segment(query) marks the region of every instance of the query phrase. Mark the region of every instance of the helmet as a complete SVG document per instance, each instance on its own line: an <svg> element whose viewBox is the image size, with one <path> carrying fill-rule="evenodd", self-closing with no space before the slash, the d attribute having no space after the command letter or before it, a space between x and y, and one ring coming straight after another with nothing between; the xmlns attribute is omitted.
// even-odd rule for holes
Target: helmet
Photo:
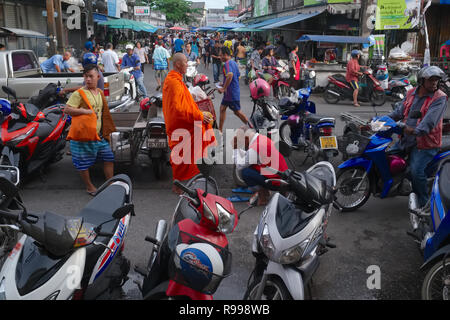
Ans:
<svg viewBox="0 0 450 320"><path fill-rule="evenodd" d="M146 118L148 116L148 112L150 108L151 104L150 99L148 96L140 101L140 109L143 117Z"/></svg>
<svg viewBox="0 0 450 320"><path fill-rule="evenodd" d="M389 166L391 173L391 174L395 175L402 172L406 169L407 165L405 160L402 158L398 156L393 155L389 155L388 158Z"/></svg>
<svg viewBox="0 0 450 320"><path fill-rule="evenodd" d="M85 54L84 53L83 58L82 65L85 66L89 64L97 64L97 57L94 53L90 52L89 52Z"/></svg>
<svg viewBox="0 0 450 320"><path fill-rule="evenodd" d="M441 79L439 80L444 80L446 77L446 75L439 67L435 66L428 66L424 67L419 71L417 77L419 82L422 79L427 79L431 77L438 77Z"/></svg>
<svg viewBox="0 0 450 320"><path fill-rule="evenodd" d="M298 115L291 115L290 117L289 115L288 121L287 119L288 124L290 127L294 127L298 126L298 125L300 122L300 116Z"/></svg>
<svg viewBox="0 0 450 320"><path fill-rule="evenodd" d="M261 79L257 79L252 82L251 82L249 86L251 95L252 98L256 100L262 97L268 97L270 94L270 86L265 80Z"/></svg>
<svg viewBox="0 0 450 320"><path fill-rule="evenodd" d="M359 50L352 50L351 52L351 56L354 57L355 57L359 54L360 55L362 55L362 52Z"/></svg>
<svg viewBox="0 0 450 320"><path fill-rule="evenodd" d="M208 77L204 74L197 74L194 78L193 82L193 86L204 85L209 83L209 81Z"/></svg>
<svg viewBox="0 0 450 320"><path fill-rule="evenodd" d="M6 116L10 114L11 112L11 103L6 99L0 99L0 110L3 116Z"/></svg>
<svg viewBox="0 0 450 320"><path fill-rule="evenodd" d="M177 255L175 255L175 265L179 266L179 268L184 279L187 283L191 284L197 288L200 287L204 288L209 284L212 279L213 274L219 276L223 276L224 266L223 261L218 251L211 245L207 243L195 243L187 246L184 244L180 244L176 246ZM179 265L178 262L178 255L179 257ZM182 252L179 255L178 252Z"/></svg>
<svg viewBox="0 0 450 320"><path fill-rule="evenodd" d="M125 48L126 50L130 49L134 49L134 46L131 44L127 44Z"/></svg>

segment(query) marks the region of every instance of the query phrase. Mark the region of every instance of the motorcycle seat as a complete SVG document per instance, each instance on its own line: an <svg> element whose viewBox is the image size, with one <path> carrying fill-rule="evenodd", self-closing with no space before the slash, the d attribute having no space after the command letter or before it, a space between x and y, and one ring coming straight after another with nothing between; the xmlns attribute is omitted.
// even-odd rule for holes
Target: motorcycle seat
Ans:
<svg viewBox="0 0 450 320"><path fill-rule="evenodd" d="M305 122L311 124L316 125L325 122L335 122L335 120L334 118L322 115L312 114L308 114L305 118Z"/></svg>
<svg viewBox="0 0 450 320"><path fill-rule="evenodd" d="M445 211L448 211L450 208L450 188L448 188L448 182L450 179L450 161L446 161L443 165L441 169L441 171L439 179L439 191L441 198Z"/></svg>
<svg viewBox="0 0 450 320"><path fill-rule="evenodd" d="M443 152L450 151L450 135L446 135L442 136L442 144L440 148L440 152Z"/></svg>
<svg viewBox="0 0 450 320"><path fill-rule="evenodd" d="M126 191L124 187L116 184L112 184L95 196L81 211L77 216L83 217L84 221L96 226L109 220L113 219L112 214L124 205L126 198ZM114 220L103 225L102 226L101 231L107 233L114 233L118 220ZM105 237L99 237L99 239L105 243L109 242L109 238Z"/></svg>
<svg viewBox="0 0 450 320"><path fill-rule="evenodd" d="M349 83L346 80L346 79L345 75L341 74L335 74L331 76L336 79L336 80L344 83Z"/></svg>

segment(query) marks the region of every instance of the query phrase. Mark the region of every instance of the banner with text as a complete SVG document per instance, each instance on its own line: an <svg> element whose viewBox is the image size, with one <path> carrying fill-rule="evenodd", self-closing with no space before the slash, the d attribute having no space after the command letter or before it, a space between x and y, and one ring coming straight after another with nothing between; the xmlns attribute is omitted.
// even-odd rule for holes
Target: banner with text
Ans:
<svg viewBox="0 0 450 320"><path fill-rule="evenodd" d="M420 4L421 0L378 0L377 4L375 29L378 30L403 29L413 29L419 27L420 11Z"/></svg>

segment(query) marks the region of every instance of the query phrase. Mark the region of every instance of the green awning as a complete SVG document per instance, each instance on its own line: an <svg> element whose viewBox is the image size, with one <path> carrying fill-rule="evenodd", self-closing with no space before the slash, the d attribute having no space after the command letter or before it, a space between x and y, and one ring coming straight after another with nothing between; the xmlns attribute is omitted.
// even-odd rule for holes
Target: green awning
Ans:
<svg viewBox="0 0 450 320"><path fill-rule="evenodd" d="M130 29L137 32L142 31L151 32L155 32L158 28L154 26L144 22L131 20L122 18L120 19L110 19L107 21L99 22L99 26L100 25L106 26L110 28L121 29Z"/></svg>
<svg viewBox="0 0 450 320"><path fill-rule="evenodd" d="M261 29L256 29L244 27L239 27L241 28L236 28L231 30L231 31L238 32L257 32L266 31Z"/></svg>

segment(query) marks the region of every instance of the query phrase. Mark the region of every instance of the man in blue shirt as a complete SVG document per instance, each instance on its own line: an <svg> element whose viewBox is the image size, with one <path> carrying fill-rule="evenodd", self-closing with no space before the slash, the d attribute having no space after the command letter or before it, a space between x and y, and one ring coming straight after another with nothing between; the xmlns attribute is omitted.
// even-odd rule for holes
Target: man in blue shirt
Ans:
<svg viewBox="0 0 450 320"><path fill-rule="evenodd" d="M126 45L127 54L123 56L122 60L121 69L132 67L133 71L130 72L134 77L138 89L144 97L147 97L147 91L143 81L144 79L143 74L141 70L141 64L140 59L138 55L133 53L134 47L130 44Z"/></svg>
<svg viewBox="0 0 450 320"><path fill-rule="evenodd" d="M163 84L168 72L168 60L170 56L169 52L164 48L163 44L163 40L160 39L158 42L158 47L157 45L155 49L152 57L153 61L153 67L155 71L155 75L158 85L156 89L158 92Z"/></svg>
<svg viewBox="0 0 450 320"><path fill-rule="evenodd" d="M44 73L58 73L63 72L65 68L71 72L75 72L74 71L70 66L68 62L71 56L71 52L65 52L64 55L55 55L45 61L41 64L41 67Z"/></svg>
<svg viewBox="0 0 450 320"><path fill-rule="evenodd" d="M220 112L219 129L221 133L222 131L226 116L226 110L228 106L234 113L244 124L248 124L248 118L239 110L241 109L240 102L240 93L239 80L240 74L238 66L236 62L231 59L231 53L228 47L220 47L220 57L223 63L223 68L224 82L221 88L217 89L220 93L224 93L223 99L221 103Z"/></svg>
<svg viewBox="0 0 450 320"><path fill-rule="evenodd" d="M186 49L184 53L189 63L190 62L196 62L199 64L200 64L200 60L197 54L192 50L190 42L186 44Z"/></svg>
<svg viewBox="0 0 450 320"><path fill-rule="evenodd" d="M174 53L182 52L183 50L184 42L181 38L181 36L177 36L179 37L174 41Z"/></svg>

